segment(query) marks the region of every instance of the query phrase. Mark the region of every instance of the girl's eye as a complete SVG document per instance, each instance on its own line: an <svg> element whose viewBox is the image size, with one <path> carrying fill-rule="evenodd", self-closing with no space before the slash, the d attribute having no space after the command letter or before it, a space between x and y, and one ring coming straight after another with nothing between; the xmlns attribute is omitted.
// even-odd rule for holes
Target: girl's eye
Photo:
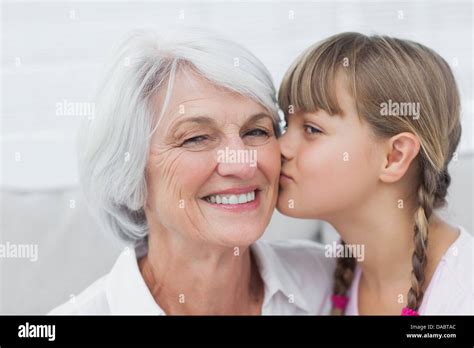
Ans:
<svg viewBox="0 0 474 348"><path fill-rule="evenodd" d="M250 131L246 133L245 132L245 136L258 136L256 137L263 136L267 136L270 134L266 131L261 129L254 129Z"/></svg>
<svg viewBox="0 0 474 348"><path fill-rule="evenodd" d="M309 125L304 125L305 133L309 134L310 135L321 133L323 132L319 129Z"/></svg>
<svg viewBox="0 0 474 348"><path fill-rule="evenodd" d="M200 135L188 139L184 141L182 145L186 145L199 144L208 139L208 136L204 135Z"/></svg>

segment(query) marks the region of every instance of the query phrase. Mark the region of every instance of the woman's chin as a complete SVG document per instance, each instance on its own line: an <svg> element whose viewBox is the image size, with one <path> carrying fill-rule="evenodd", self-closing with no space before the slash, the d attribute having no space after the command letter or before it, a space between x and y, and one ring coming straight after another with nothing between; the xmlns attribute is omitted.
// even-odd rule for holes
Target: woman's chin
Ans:
<svg viewBox="0 0 474 348"><path fill-rule="evenodd" d="M220 229L218 233L215 236L219 243L219 244L224 245L231 248L238 247L243 247L250 246L262 237L264 230L259 228L258 230L255 226L242 227L236 226L224 228Z"/></svg>

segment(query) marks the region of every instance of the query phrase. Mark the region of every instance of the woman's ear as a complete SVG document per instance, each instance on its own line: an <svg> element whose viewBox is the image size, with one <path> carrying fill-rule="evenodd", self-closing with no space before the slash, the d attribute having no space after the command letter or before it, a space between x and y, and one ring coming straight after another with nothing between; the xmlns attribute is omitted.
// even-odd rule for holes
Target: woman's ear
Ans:
<svg viewBox="0 0 474 348"><path fill-rule="evenodd" d="M420 150L420 143L417 136L409 132L402 132L388 139L386 143L386 148L385 159L382 170L380 174L380 178L383 182L390 183L400 180L408 170L412 162L418 154Z"/></svg>

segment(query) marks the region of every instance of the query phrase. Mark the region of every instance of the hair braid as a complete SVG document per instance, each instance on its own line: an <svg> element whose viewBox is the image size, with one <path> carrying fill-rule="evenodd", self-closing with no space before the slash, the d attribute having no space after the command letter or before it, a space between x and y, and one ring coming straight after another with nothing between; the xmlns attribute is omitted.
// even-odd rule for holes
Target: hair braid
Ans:
<svg viewBox="0 0 474 348"><path fill-rule="evenodd" d="M334 283L333 294L338 295L345 296L350 287L352 283L355 268L356 264L356 259L353 257L341 257L337 259L336 268L334 274ZM331 315L343 315L343 310L342 310L333 306ZM345 246L345 242L343 240L341 245Z"/></svg>
<svg viewBox="0 0 474 348"><path fill-rule="evenodd" d="M414 242L415 248L412 257L412 261L413 269L411 275L411 287L408 292L407 301L407 306L414 311L418 311L422 301L424 293L425 272L427 261L428 234L429 232L429 220L432 214L437 190L439 186L439 177L431 167L428 166L423 169L423 174L422 181L418 190L418 201L419 205L415 213Z"/></svg>

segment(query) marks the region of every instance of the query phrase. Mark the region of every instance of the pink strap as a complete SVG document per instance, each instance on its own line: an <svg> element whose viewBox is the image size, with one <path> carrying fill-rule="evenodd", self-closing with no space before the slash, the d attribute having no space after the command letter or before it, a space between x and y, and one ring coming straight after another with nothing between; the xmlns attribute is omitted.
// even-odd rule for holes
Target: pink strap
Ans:
<svg viewBox="0 0 474 348"><path fill-rule="evenodd" d="M404 316L419 316L419 313L416 311L410 308L406 307L403 307L401 315Z"/></svg>
<svg viewBox="0 0 474 348"><path fill-rule="evenodd" d="M347 296L341 295L337 295L333 294L331 298L334 307L343 310L345 309L348 303L349 299ZM408 307L404 307L402 310L401 315L404 316L419 316L418 312Z"/></svg>
<svg viewBox="0 0 474 348"><path fill-rule="evenodd" d="M341 295L332 295L331 299L334 307L339 309L344 310L346 307L348 303L349 298L347 296Z"/></svg>

